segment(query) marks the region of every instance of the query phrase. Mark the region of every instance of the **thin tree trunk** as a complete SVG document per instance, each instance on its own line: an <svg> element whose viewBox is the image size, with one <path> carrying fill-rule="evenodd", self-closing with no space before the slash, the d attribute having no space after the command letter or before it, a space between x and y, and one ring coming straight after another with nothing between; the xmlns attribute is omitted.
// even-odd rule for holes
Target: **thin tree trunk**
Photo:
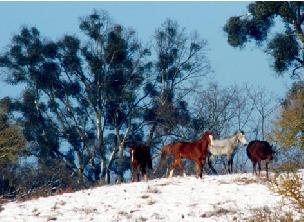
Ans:
<svg viewBox="0 0 304 222"><path fill-rule="evenodd" d="M122 140L120 138L120 132L118 128L116 126L115 130L117 138L118 159L119 158L121 160L120 163L123 163L124 154L124 150L126 139L128 138L131 128L131 122L129 122L128 127L126 130L125 134ZM122 166L120 166L121 172L119 172L118 178L118 182L123 182L124 180L123 175L123 171Z"/></svg>
<svg viewBox="0 0 304 222"><path fill-rule="evenodd" d="M105 154L104 149L103 126L102 121L101 114L100 110L96 112L96 133L97 145L96 149L98 153L99 153L101 158L100 167L100 173L101 171L100 179L105 178L107 169L106 162Z"/></svg>
<svg viewBox="0 0 304 222"><path fill-rule="evenodd" d="M264 115L262 115L261 126L262 140L264 140L264 123L265 119Z"/></svg>
<svg viewBox="0 0 304 222"><path fill-rule="evenodd" d="M106 176L105 180L109 185L110 183L110 179L111 181L110 174L110 169L112 164L114 160L114 158L117 152L118 151L116 147L115 147L110 156L108 164L106 168Z"/></svg>
<svg viewBox="0 0 304 222"><path fill-rule="evenodd" d="M79 183L83 183L84 181L83 170L84 172L84 166L82 153L78 150L77 152L76 150L77 157L79 162L79 166L78 170L79 176L78 174L79 178L78 181Z"/></svg>
<svg viewBox="0 0 304 222"><path fill-rule="evenodd" d="M151 145L153 140L153 137L157 124L158 123L154 122L149 132L149 133L146 144L148 144L146 145L150 148Z"/></svg>

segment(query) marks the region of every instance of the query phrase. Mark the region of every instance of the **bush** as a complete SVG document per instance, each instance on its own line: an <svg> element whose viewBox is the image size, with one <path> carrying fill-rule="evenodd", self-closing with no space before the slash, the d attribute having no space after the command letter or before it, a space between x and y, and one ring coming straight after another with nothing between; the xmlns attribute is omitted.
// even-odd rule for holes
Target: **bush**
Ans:
<svg viewBox="0 0 304 222"><path fill-rule="evenodd" d="M300 209L300 210L304 210L304 192L302 189L302 179L300 175L294 172L288 172L286 173L278 174L269 182L270 189L279 194L288 198L294 202Z"/></svg>
<svg viewBox="0 0 304 222"><path fill-rule="evenodd" d="M266 208L261 208L263 209L258 209L254 210L254 214L248 219L246 220L249 222L295 222L298 221L294 219L292 213L287 213L280 215L281 214L271 212L270 209Z"/></svg>

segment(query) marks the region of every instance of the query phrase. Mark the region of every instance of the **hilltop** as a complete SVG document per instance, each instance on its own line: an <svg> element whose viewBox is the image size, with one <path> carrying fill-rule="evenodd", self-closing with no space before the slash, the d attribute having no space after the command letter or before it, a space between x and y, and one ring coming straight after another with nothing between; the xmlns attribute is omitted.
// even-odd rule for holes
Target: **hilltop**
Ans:
<svg viewBox="0 0 304 222"><path fill-rule="evenodd" d="M32 200L24 202L13 202L3 205L3 209L0 213L1 222L12 221L77 221L188 221L243 221L251 217L259 210L264 210L275 213L283 214L288 212L300 219L301 215L296 211L294 206L286 199L274 193L268 189L267 182L250 174L233 174L231 175L225 175L213 176L205 175L202 180L198 179L193 176L154 179L147 182L139 182L105 186L54 196ZM302 178L304 175L304 171L302 171Z"/></svg>

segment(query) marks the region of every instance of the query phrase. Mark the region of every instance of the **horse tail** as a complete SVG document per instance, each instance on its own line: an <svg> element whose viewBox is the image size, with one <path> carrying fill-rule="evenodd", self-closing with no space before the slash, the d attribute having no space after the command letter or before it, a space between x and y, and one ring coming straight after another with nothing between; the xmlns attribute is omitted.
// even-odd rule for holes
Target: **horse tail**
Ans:
<svg viewBox="0 0 304 222"><path fill-rule="evenodd" d="M152 169L152 159L150 151L150 149L148 149L147 163L148 168L151 169Z"/></svg>
<svg viewBox="0 0 304 222"><path fill-rule="evenodd" d="M247 149L247 155L250 160L252 159L251 155L248 148Z"/></svg>
<svg viewBox="0 0 304 222"><path fill-rule="evenodd" d="M249 151L251 146L253 146L251 145L258 141L255 140L250 142L249 143L247 146L247 150L246 148L247 152L247 155L250 160L252 159L251 152Z"/></svg>

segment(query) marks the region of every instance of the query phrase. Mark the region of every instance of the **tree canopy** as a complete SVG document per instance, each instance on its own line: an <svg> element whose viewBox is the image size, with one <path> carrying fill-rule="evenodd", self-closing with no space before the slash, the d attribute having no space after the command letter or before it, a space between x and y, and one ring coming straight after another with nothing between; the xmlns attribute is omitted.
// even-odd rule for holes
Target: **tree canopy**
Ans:
<svg viewBox="0 0 304 222"><path fill-rule="evenodd" d="M10 123L8 116L4 113L6 112L1 111L0 116L0 168L3 168L7 166L12 163L15 163L18 159L18 158L25 150L26 146L26 142L23 136L21 129L18 125Z"/></svg>
<svg viewBox="0 0 304 222"><path fill-rule="evenodd" d="M282 105L280 115L278 119L275 122L274 138L281 143L284 148L297 147L304 149L304 110L303 112L304 104L304 82L295 82L293 86L289 91Z"/></svg>
<svg viewBox="0 0 304 222"><path fill-rule="evenodd" d="M151 48L144 47L139 40L135 31L131 28L127 28L114 22L107 12L95 10L87 16L80 18L79 27L82 36L65 34L59 40L54 41L44 37L36 27L22 27L19 33L13 36L10 45L0 54L0 61L1 75L5 77L7 83L14 85L25 84L21 98L5 98L0 103L6 106L11 117L20 123L31 154L37 157L41 164L51 160L63 162L72 173L80 182L84 180L93 182L106 177L110 178L110 172L115 172L122 180L124 171L128 169L127 152L124 148L134 140L151 143L159 143L162 137L177 129L176 124L182 125L190 119L184 95L186 95L181 83L206 75L209 71L209 64L205 54L206 42L196 34L190 35L173 20L168 19L158 28ZM150 133L143 132L150 127Z"/></svg>
<svg viewBox="0 0 304 222"><path fill-rule="evenodd" d="M283 2L254 2L249 4L247 9L248 11L246 15L233 16L228 19L224 27L224 30L227 34L228 43L232 46L242 48L253 39L259 46L266 42L266 47L265 52L273 57L272 68L280 75L291 68L293 70L292 75L298 77L302 75L303 77L304 57L303 51L304 39L304 33L303 29L304 17L304 3L300 1L294 2ZM278 22L282 22L284 25L284 30L281 32L270 36L271 28Z"/></svg>

